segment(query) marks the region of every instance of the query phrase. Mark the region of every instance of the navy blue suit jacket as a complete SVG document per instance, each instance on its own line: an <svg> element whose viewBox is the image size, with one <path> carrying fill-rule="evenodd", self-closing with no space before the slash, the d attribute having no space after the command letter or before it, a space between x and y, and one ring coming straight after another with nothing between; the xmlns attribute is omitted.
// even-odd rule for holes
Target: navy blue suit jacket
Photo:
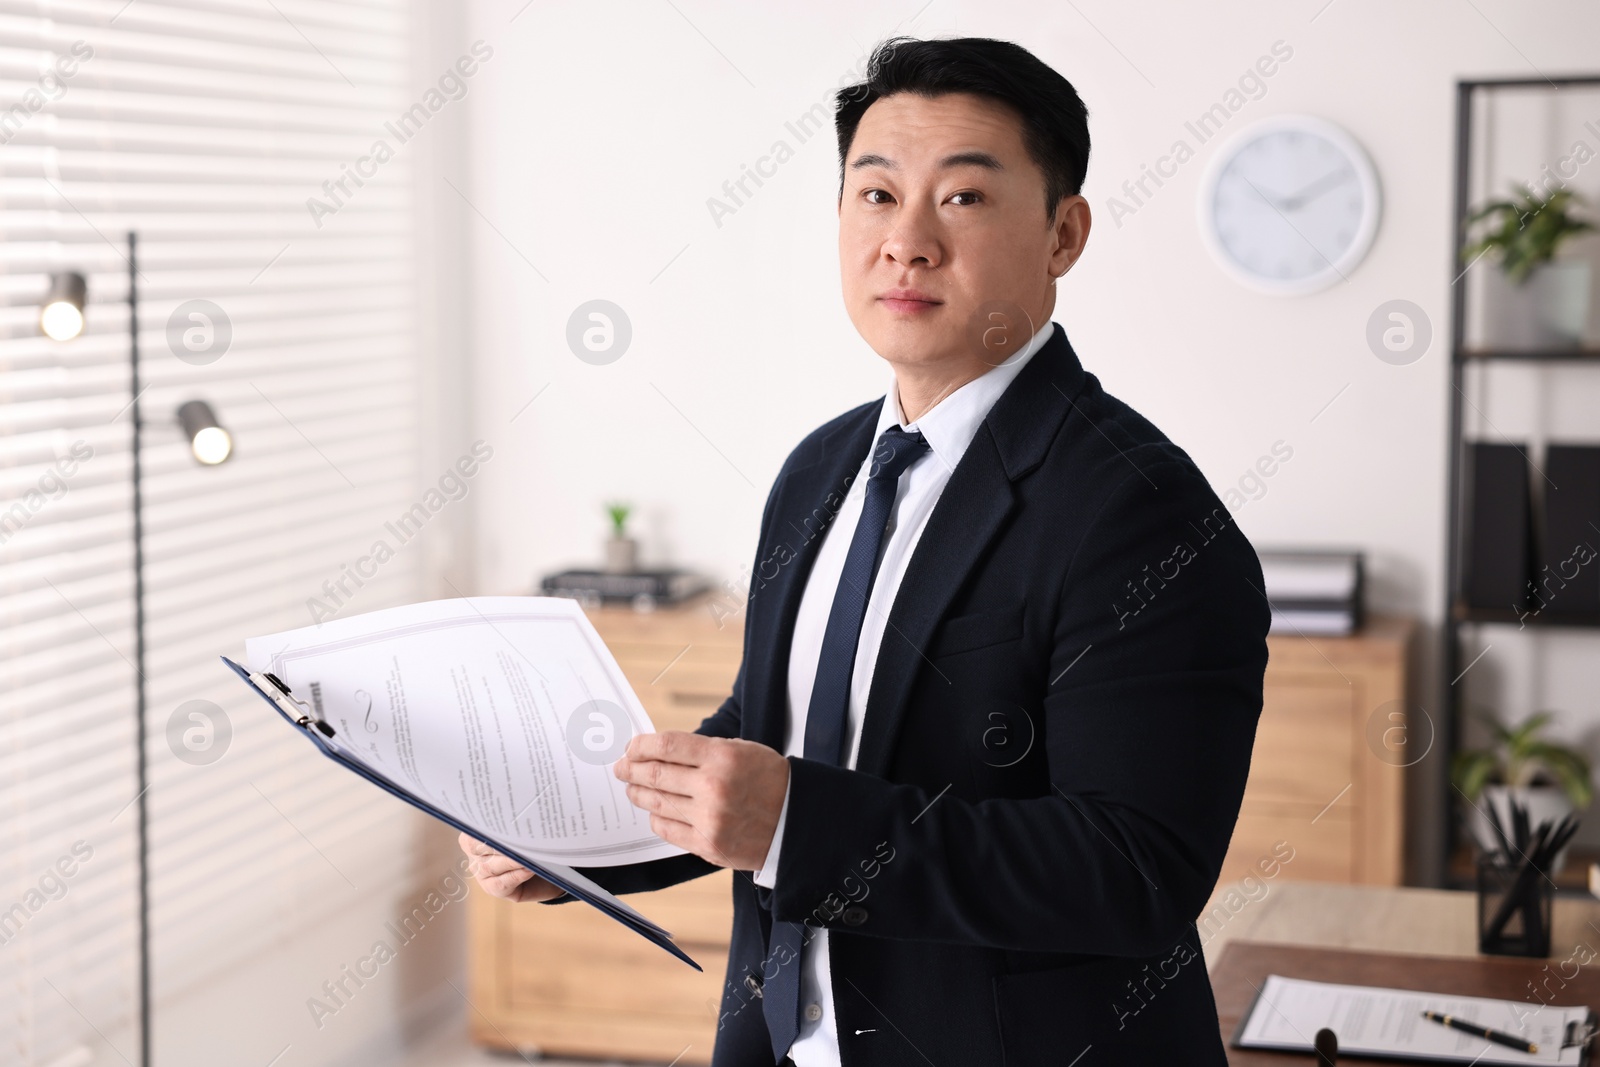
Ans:
<svg viewBox="0 0 1600 1067"><path fill-rule="evenodd" d="M1225 1064L1214 1003L1194 921L1214 887L1241 803L1261 703L1269 613L1256 554L1188 455L1085 372L1059 326L992 408L931 514L893 604L869 696L854 770L792 756L789 808L775 890L755 886L748 871L734 873L732 941L714 1055L717 1067L772 1063L759 994L764 978L799 961L767 958L772 919L828 928L838 1033L845 1067ZM800 597L823 534L871 445L879 400L830 421L802 441L781 468L764 511L744 622L744 657L731 696L697 731L784 747L788 651ZM659 889L718 869L692 855L583 872L617 894Z"/></svg>

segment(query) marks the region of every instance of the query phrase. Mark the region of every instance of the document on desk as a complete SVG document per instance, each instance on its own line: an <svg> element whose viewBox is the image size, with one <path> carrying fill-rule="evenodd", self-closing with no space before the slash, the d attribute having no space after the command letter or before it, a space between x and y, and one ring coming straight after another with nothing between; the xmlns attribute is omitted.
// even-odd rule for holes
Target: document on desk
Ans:
<svg viewBox="0 0 1600 1067"><path fill-rule="evenodd" d="M1591 1013L1587 1006L1568 1007L1396 989L1326 983L1268 975L1235 1034L1233 1043L1237 1047L1311 1052L1316 1031L1326 1027L1336 1032L1340 1054L1379 1056L1442 1063L1480 1064L1581 1064L1582 1047L1563 1046L1570 1022L1580 1031ZM1424 1011L1443 1013L1538 1045L1538 1052L1519 1051L1424 1019Z"/></svg>
<svg viewBox="0 0 1600 1067"><path fill-rule="evenodd" d="M610 769L634 734L654 732L650 718L578 603L562 598L486 597L435 601L393 608L246 640L248 668L223 660L330 757L371 782L510 856L695 965L671 943L669 934L571 867L604 867L684 855L651 831L648 813L635 807Z"/></svg>

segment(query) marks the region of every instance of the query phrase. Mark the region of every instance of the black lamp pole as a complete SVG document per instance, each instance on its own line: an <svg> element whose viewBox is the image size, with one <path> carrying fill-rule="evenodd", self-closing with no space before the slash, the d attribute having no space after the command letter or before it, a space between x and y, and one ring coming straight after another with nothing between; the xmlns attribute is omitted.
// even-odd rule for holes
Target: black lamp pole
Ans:
<svg viewBox="0 0 1600 1067"><path fill-rule="evenodd" d="M136 853L138 932L138 986L140 1045L140 1067L151 1065L151 991L149 937L149 899L146 722L147 696L144 600L140 385L136 232L130 231L127 237L129 339L132 437L131 443L136 700L134 731L136 764Z"/></svg>

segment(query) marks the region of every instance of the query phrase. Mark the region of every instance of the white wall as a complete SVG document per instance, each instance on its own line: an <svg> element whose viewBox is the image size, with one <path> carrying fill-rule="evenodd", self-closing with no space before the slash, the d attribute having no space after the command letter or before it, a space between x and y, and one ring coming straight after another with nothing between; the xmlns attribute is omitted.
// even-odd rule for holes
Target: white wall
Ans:
<svg viewBox="0 0 1600 1067"><path fill-rule="evenodd" d="M876 40L892 33L999 36L1021 42L1072 80L1089 104L1093 149L1085 191L1097 215L1087 254L1062 284L1057 314L1087 367L1188 451L1221 491L1281 439L1294 455L1236 517L1255 543L1352 544L1368 550L1374 607L1438 622L1442 590L1454 79L1586 69L1600 53L1600 9L1578 2L1310 0L1197 5L1170 0L1140 4L851 0L778 7L696 0L521 6L520 0L473 0L467 33L496 49L472 88L472 154L447 171L469 201L477 432L497 449L479 487L479 592L526 591L542 572L596 559L605 498L636 500L650 556L733 577L749 562L764 494L788 449L815 424L883 391L887 371L852 330L839 301L835 248L835 151L830 129L802 144L784 126L828 96ZM1195 228L1195 189L1214 139L1134 215L1113 224L1107 202L1280 39L1294 52L1229 127L1281 111L1309 111L1344 125L1373 156L1383 184L1384 218L1371 254L1346 282L1312 297L1268 298L1237 287L1208 259ZM1435 326L1431 351L1410 367L1380 363L1363 342L1368 314L1394 297L1419 303ZM566 348L566 319L579 303L597 297L617 302L632 320L633 344L617 363L591 367ZM796 152L737 212L714 221L706 201L781 138ZM1562 690L1565 733L1600 719L1593 687ZM1420 700L1435 708L1433 655L1425 655ZM1535 697L1519 691L1502 695L1511 711Z"/></svg>

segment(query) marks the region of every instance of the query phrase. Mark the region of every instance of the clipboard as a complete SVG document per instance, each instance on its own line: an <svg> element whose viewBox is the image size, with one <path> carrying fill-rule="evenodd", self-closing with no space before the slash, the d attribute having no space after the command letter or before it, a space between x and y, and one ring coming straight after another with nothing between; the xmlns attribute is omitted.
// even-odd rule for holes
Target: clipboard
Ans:
<svg viewBox="0 0 1600 1067"><path fill-rule="evenodd" d="M1227 1040L1228 1048L1252 1051L1276 1051L1302 1053L1315 1051L1312 1042L1297 1042L1278 1045L1245 1044L1242 1039L1251 1016L1261 1007L1264 994L1258 987ZM1386 1062L1425 1063L1470 1066L1478 1062L1478 1057L1459 1056L1411 1055L1399 1052L1388 1052L1381 1054L1350 1051L1341 1047L1338 1054L1341 1059L1366 1060L1380 1060ZM1579 1047L1578 1067L1590 1067L1592 1059L1589 1044L1600 1028L1600 1015L1590 1009L1583 1024L1573 1021L1567 1023L1561 1048Z"/></svg>
<svg viewBox="0 0 1600 1067"><path fill-rule="evenodd" d="M674 943L671 934L569 866L535 862L445 812L355 760L327 742L336 735L333 726L317 717L310 706L293 694L289 687L274 675L251 671L223 655L221 660L325 756L379 788L445 824L484 843L670 953L698 971L704 969Z"/></svg>
<svg viewBox="0 0 1600 1067"><path fill-rule="evenodd" d="M1307 1022L1291 1023L1294 1035L1279 1034L1282 1040L1246 1040L1250 1020L1261 1011L1290 1020L1300 1008L1267 998L1274 979L1412 998L1446 998L1496 1000L1521 1005L1515 996L1520 984L1549 970L1544 960L1477 959L1412 956L1242 941L1230 943L1211 969L1222 1033L1229 1048L1229 1061L1252 1067L1301 1064L1313 1047ZM1583 1002L1591 1002L1597 976L1580 971L1581 982L1572 982L1566 992L1577 1002L1564 1007L1536 1000L1528 1005L1535 1012L1551 1009L1569 1014L1549 1048L1561 1051L1576 1049L1576 1064L1592 1064L1590 1044L1596 1033L1597 1014ZM1380 1064L1481 1064L1490 1049L1498 1055L1494 1062L1548 1062L1493 1046L1475 1052L1379 1050L1348 1046L1341 1035L1339 1059ZM1385 1008L1367 1009L1369 1018L1384 1018ZM1376 985L1387 977L1390 984Z"/></svg>

